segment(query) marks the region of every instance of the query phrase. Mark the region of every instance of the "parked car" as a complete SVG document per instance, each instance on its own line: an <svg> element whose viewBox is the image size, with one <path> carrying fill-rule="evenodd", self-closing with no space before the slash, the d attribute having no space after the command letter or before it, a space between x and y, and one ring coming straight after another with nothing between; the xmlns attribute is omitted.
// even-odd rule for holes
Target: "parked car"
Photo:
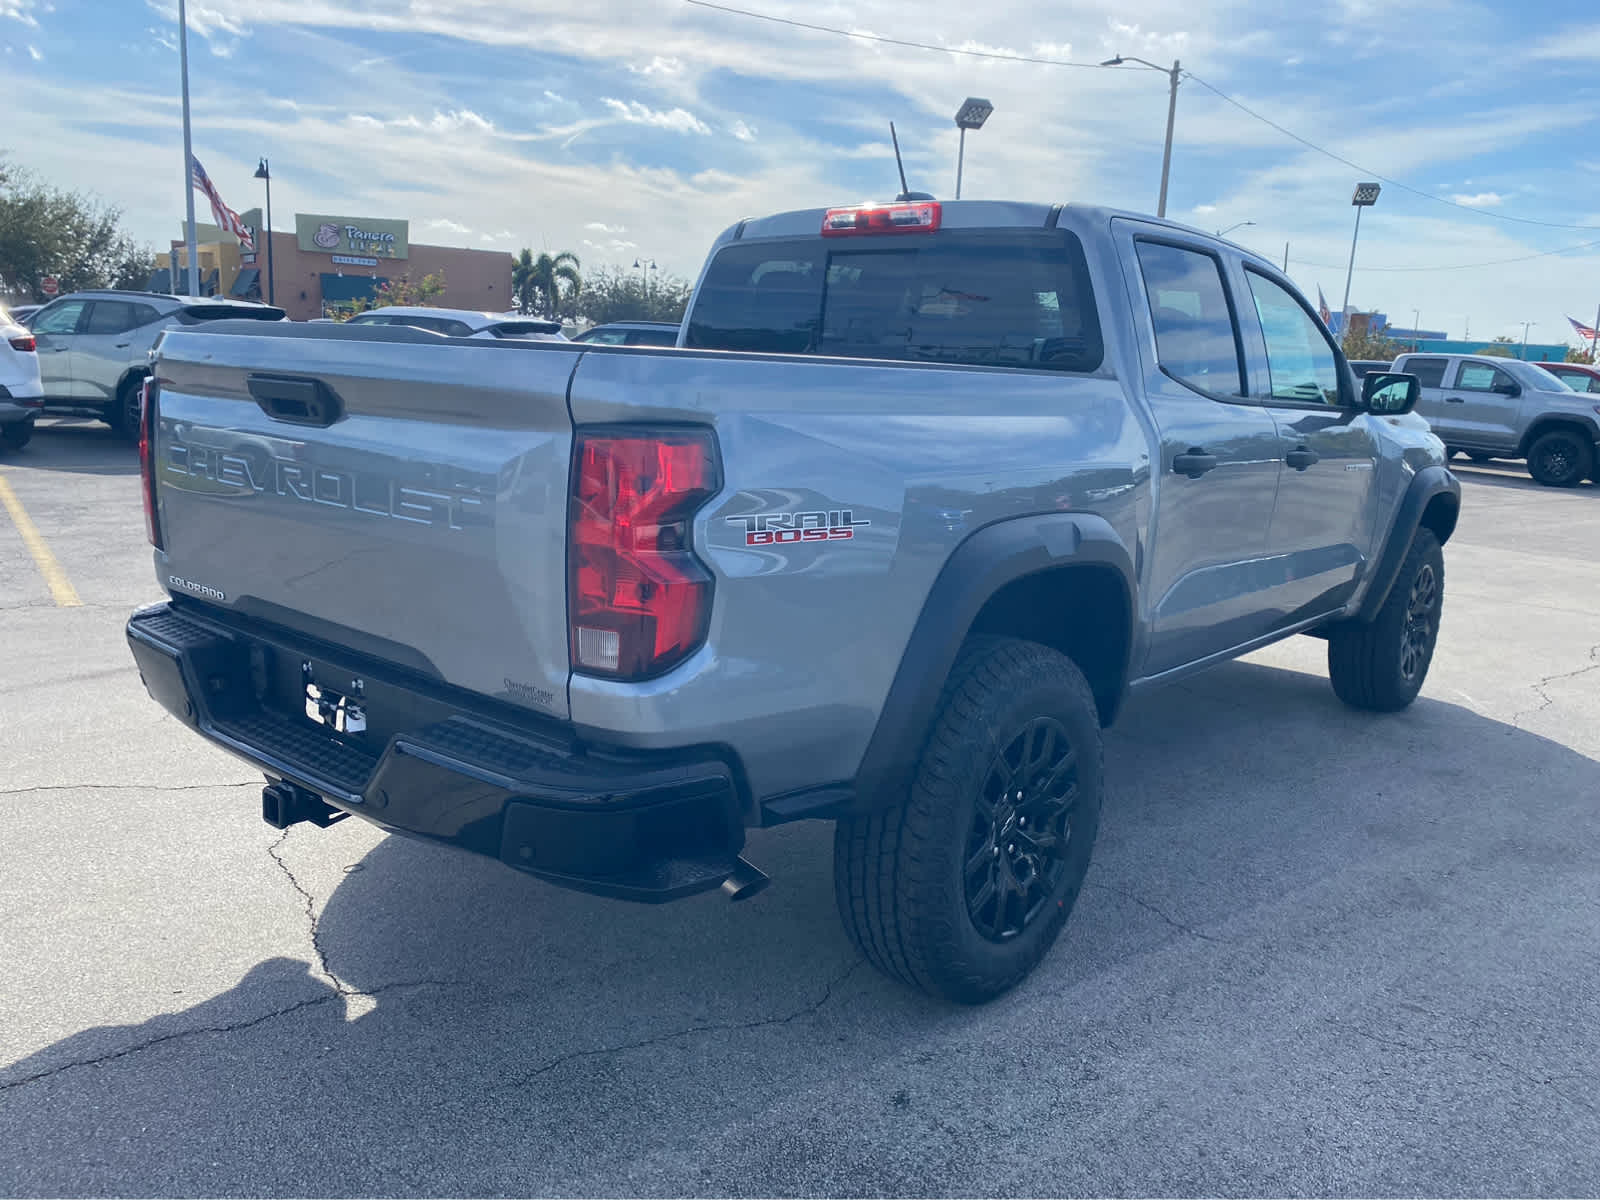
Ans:
<svg viewBox="0 0 1600 1200"><path fill-rule="evenodd" d="M56 299L35 313L30 328L36 338L46 411L87 414L103 419L127 437L138 434L140 385L150 369L150 352L164 331L222 319L285 320L284 310L263 304L212 297L173 296L160 293L108 290L76 293Z"/></svg>
<svg viewBox="0 0 1600 1200"><path fill-rule="evenodd" d="M1349 364L1359 380L1374 372L1387 372L1391 370L1391 362L1384 360L1350 360Z"/></svg>
<svg viewBox="0 0 1600 1200"><path fill-rule="evenodd" d="M11 306L7 311L12 322L27 327L31 322L31 318L45 305L39 304L22 304L24 305Z"/></svg>
<svg viewBox="0 0 1600 1200"><path fill-rule="evenodd" d="M1460 450L1479 463L1499 458L1524 458L1531 478L1546 486L1571 487L1594 475L1600 438L1600 408L1590 396L1577 394L1564 381L1535 364L1500 357L1419 353L1400 355L1393 369L1418 376L1422 386L1418 409L1452 454Z"/></svg>
<svg viewBox="0 0 1600 1200"><path fill-rule="evenodd" d="M31 331L9 319L4 309L0 309L0 444L12 450L23 448L31 438L37 414L43 403L43 392L35 337Z"/></svg>
<svg viewBox="0 0 1600 1200"><path fill-rule="evenodd" d="M681 325L674 323L639 321L635 322L613 322L595 326L574 337L573 341L601 345L624 345L666 347L676 345Z"/></svg>
<svg viewBox="0 0 1600 1200"><path fill-rule="evenodd" d="M475 852L554 883L623 899L661 901L711 889L749 896L766 877L743 857L747 830L808 817L834 820L835 895L845 927L865 957L892 976L956 1002L986 1001L1022 980L1054 943L1083 886L1102 804L1102 734L1128 695L1301 632L1324 638L1334 692L1360 710L1399 711L1418 695L1434 652L1460 489L1415 404L1415 377L1372 373L1359 388L1315 311L1271 261L1171 222L1079 205L925 201L793 212L738 223L716 241L688 311L683 350L439 339L411 330L297 324L169 333L150 395L142 474L163 604L133 614L127 637L150 695L190 728L265 772L263 814L278 828L352 815Z"/></svg>
<svg viewBox="0 0 1600 1200"><path fill-rule="evenodd" d="M1565 383L1576 392L1585 393L1600 393L1600 368L1585 364L1542 362L1537 365Z"/></svg>
<svg viewBox="0 0 1600 1200"><path fill-rule="evenodd" d="M417 306L384 306L365 311L351 318L347 324L359 326L396 325L423 329L450 337L490 339L522 339L566 341L560 322L527 317L516 314L495 313Z"/></svg>

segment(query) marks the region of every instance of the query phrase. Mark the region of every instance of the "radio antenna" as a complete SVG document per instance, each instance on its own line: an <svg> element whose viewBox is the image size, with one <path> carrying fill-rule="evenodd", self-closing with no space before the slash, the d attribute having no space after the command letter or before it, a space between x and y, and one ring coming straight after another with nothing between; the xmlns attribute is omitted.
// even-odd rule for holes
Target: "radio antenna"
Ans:
<svg viewBox="0 0 1600 1200"><path fill-rule="evenodd" d="M895 129L894 122L890 121L891 136L901 185L901 199L907 198L909 192Z"/></svg>

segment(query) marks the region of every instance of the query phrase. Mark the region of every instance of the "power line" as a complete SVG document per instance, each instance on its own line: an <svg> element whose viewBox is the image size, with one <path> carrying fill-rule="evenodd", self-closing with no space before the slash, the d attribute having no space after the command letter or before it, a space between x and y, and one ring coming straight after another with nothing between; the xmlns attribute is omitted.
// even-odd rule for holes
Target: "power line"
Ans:
<svg viewBox="0 0 1600 1200"><path fill-rule="evenodd" d="M728 6L704 0L682 0L686 4L728 14L761 20L802 29L884 44L986 59L1010 61L1038 65L1088 69L1098 69L1097 64L1026 56L1000 52L948 46L890 37L817 24Z"/></svg>
<svg viewBox="0 0 1600 1200"><path fill-rule="evenodd" d="M1421 198L1477 216L1508 222L1547 228L1600 231L1600 226L1560 223L1520 217L1463 204L1409 185L1363 166L1298 134L1251 108L1190 71L1184 69L1182 76L1193 81L1226 103L1307 148L1364 175ZM691 6L816 32L883 44L975 58L1068 68L1098 70L1099 64L971 49L890 37L793 19L703 0L682 0Z"/></svg>
<svg viewBox="0 0 1600 1200"><path fill-rule="evenodd" d="M1423 272L1464 270L1523 262L1545 257L1565 254L1600 246L1600 239L1522 256L1472 263L1435 266L1378 266L1357 268L1365 272ZM1330 264L1290 258L1295 265L1327 269L1344 269L1344 264Z"/></svg>

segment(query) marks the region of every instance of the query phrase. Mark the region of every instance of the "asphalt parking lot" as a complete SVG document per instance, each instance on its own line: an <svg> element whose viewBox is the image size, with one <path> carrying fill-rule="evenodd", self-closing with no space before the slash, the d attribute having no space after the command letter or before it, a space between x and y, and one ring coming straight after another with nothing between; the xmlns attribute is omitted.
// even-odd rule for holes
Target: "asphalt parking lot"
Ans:
<svg viewBox="0 0 1600 1200"><path fill-rule="evenodd" d="M127 612L158 595L144 538L134 453L99 425L47 423L24 453L0 457L0 869L0 1194L41 1194L1380 1194L1575 1195L1600 1186L1600 488L1540 489L1516 466L1462 469L1465 512L1449 548L1442 644L1421 701L1397 718L1348 712L1327 687L1320 642L1299 638L1136 702L1110 736L1106 815L1088 890L1054 955L1018 992L980 1010L951 1010L901 990L858 962L833 912L830 829L806 824L755 835L747 852L776 882L742 906L712 896L652 909L555 892L495 865L388 837L358 821L279 834L259 820L259 776L196 739L146 699L122 639Z"/></svg>

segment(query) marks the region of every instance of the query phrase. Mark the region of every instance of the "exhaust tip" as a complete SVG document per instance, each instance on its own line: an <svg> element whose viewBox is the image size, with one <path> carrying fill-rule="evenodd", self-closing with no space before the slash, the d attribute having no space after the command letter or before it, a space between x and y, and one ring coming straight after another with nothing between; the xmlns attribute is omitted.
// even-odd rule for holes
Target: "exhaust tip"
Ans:
<svg viewBox="0 0 1600 1200"><path fill-rule="evenodd" d="M739 857L733 870L722 882L721 890L730 900L736 902L751 898L766 888L771 882L770 877L743 858Z"/></svg>

